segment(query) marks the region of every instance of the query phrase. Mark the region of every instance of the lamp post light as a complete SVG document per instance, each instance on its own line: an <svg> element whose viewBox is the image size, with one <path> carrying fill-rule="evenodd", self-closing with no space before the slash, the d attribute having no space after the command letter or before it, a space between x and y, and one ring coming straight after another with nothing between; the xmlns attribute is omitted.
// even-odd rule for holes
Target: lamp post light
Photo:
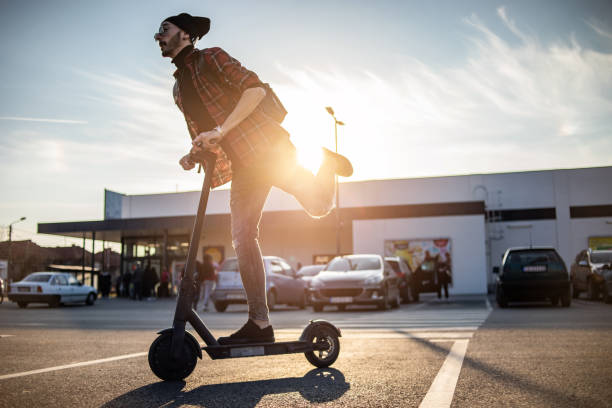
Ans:
<svg viewBox="0 0 612 408"><path fill-rule="evenodd" d="M12 278L11 273L11 258L12 236L12 226L17 223L26 220L25 216L9 224L9 241L8 252L7 273L7 278L10 282Z"/></svg>
<svg viewBox="0 0 612 408"><path fill-rule="evenodd" d="M338 176L336 174L335 177L336 218L336 255L341 255L340 247L340 243L341 221L340 217L339 194L339 189ZM335 152L338 153L338 143L337 130L338 126L344 126L345 123L336 119L334 111L331 106L326 107L326 111L333 117L334 121L335 147Z"/></svg>

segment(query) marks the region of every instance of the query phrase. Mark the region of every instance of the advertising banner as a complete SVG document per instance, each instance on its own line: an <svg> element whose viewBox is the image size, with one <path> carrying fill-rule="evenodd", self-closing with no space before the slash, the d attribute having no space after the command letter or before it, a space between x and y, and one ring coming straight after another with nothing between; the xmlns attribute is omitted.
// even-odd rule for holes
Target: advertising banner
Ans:
<svg viewBox="0 0 612 408"><path fill-rule="evenodd" d="M588 242L588 247L593 250L611 250L612 248L612 237L589 237Z"/></svg>
<svg viewBox="0 0 612 408"><path fill-rule="evenodd" d="M449 273L452 277L451 248L451 240L448 238L436 238L434 239L407 239L385 240L385 256L399 256L405 259L413 271L416 271L419 266L425 261L432 260L438 262L444 262L448 264Z"/></svg>

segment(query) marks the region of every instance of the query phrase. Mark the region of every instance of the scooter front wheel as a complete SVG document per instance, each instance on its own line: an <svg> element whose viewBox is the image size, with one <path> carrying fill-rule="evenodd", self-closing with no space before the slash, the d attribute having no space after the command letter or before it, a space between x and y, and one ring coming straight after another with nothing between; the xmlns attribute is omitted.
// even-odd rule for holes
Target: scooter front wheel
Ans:
<svg viewBox="0 0 612 408"><path fill-rule="evenodd" d="M319 368L328 367L335 362L339 355L340 349L340 344L338 334L334 328L326 325L314 325L307 329L306 341L313 344L314 351L309 351L304 353L306 358L310 363Z"/></svg>
<svg viewBox="0 0 612 408"><path fill-rule="evenodd" d="M151 369L156 376L165 381L182 380L191 374L195 368L197 361L198 353L186 338L183 344L179 359L172 358L171 354L172 332L170 331L161 334L152 344L149 349L148 358L149 364Z"/></svg>

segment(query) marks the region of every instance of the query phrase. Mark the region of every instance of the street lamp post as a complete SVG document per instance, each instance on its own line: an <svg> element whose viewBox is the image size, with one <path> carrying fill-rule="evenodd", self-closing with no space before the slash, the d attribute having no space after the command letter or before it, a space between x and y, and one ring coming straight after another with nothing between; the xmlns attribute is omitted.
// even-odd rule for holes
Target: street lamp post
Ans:
<svg viewBox="0 0 612 408"><path fill-rule="evenodd" d="M26 218L25 216L9 224L9 241L8 252L7 273L7 278L10 282L12 277L11 274L11 269L12 239L12 226L17 223L25 220Z"/></svg>
<svg viewBox="0 0 612 408"><path fill-rule="evenodd" d="M339 194L339 188L338 177L336 174L335 177L336 215L336 255L341 255L340 246L341 219L340 217ZM337 129L339 125L343 126L345 123L336 119L333 109L329 105L326 109L328 113L332 116L334 120L335 146L335 152L338 153L338 144Z"/></svg>

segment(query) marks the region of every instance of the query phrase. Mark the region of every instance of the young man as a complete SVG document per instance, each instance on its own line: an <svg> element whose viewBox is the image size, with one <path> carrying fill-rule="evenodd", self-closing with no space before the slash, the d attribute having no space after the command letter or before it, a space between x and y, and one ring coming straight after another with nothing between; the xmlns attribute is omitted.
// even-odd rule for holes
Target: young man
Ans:
<svg viewBox="0 0 612 408"><path fill-rule="evenodd" d="M182 13L165 19L154 37L160 47L162 56L171 58L177 69L174 74L176 81L173 92L176 104L184 114L192 141L191 150L178 161L185 171L193 169L198 161L198 155L208 149L217 155L216 167L205 171L213 171L213 188L232 181L230 197L232 241L238 258L240 272L247 297L250 318L240 330L228 337L220 337L219 344L243 344L255 342L274 342L274 333L269 321L266 293L265 271L258 241L258 226L267 196L273 185L295 196L312 218L326 216L333 209L334 174L347 177L353 173L352 164L344 157L324 148L324 160L316 176L297 164L295 146L290 142L288 133L258 105L266 96L265 87L254 72L248 70L219 47L197 50L193 44L210 30L210 19Z"/></svg>

